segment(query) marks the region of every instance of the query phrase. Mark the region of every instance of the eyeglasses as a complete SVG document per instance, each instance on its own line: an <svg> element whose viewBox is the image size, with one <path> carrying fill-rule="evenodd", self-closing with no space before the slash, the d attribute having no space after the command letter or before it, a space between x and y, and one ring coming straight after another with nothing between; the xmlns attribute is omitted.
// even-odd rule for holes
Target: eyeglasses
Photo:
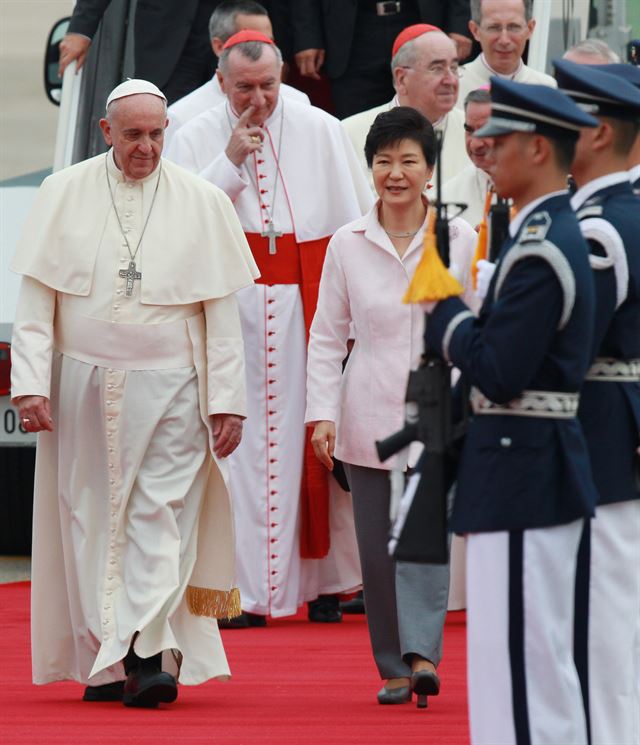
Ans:
<svg viewBox="0 0 640 745"><path fill-rule="evenodd" d="M439 63L435 63L425 68L421 67L419 68L408 66L400 66L402 69L420 71L433 77L444 77L448 71L453 76L459 78L463 77L463 71L457 62L448 66L445 64Z"/></svg>
<svg viewBox="0 0 640 745"><path fill-rule="evenodd" d="M493 24L484 27L480 26L483 31L489 35L496 37L501 36L504 31L509 37L517 37L523 35L529 28L525 25L514 23L510 23L505 26L498 24Z"/></svg>

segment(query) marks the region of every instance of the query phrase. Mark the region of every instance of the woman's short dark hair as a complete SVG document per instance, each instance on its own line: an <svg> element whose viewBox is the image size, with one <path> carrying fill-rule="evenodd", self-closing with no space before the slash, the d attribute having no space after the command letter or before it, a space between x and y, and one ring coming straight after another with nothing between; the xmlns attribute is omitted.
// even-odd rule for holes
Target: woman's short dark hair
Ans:
<svg viewBox="0 0 640 745"><path fill-rule="evenodd" d="M378 115L371 126L365 142L365 155L368 166L371 167L375 155L381 148L398 143L403 140L408 139L417 143L421 148L428 166L433 168L436 158L436 143L434 131L432 125L420 112L413 108L404 106L398 106Z"/></svg>

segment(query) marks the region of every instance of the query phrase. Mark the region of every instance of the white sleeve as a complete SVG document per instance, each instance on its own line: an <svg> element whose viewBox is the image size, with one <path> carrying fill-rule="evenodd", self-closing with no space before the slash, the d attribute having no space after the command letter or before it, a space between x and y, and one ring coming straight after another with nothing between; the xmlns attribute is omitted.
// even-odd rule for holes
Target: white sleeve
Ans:
<svg viewBox="0 0 640 745"><path fill-rule="evenodd" d="M11 394L13 399L27 395L37 395L50 398L51 372L53 349L56 291L28 276L24 276L21 285L13 328L11 355Z"/></svg>
<svg viewBox="0 0 640 745"><path fill-rule="evenodd" d="M234 203L243 190L249 186L249 180L244 175L242 171L231 162L224 151L223 151L207 166L199 172L199 175L223 190Z"/></svg>
<svg viewBox="0 0 640 745"><path fill-rule="evenodd" d="M246 416L246 404L244 347L236 296L232 294L221 298L203 301L206 329L207 371L207 411L209 415L225 413Z"/></svg>
<svg viewBox="0 0 640 745"><path fill-rule="evenodd" d="M342 373L342 364L347 354L347 342L350 332L351 315L346 281L333 238L330 242L323 267L316 310L310 331L307 365L307 405L305 422L324 421L337 421L340 406Z"/></svg>

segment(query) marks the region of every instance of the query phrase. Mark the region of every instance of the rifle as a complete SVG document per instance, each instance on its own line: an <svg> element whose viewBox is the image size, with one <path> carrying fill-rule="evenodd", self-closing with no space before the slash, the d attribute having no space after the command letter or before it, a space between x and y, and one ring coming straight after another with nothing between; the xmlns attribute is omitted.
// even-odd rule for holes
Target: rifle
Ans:
<svg viewBox="0 0 640 745"><path fill-rule="evenodd" d="M417 489L405 491L399 517L393 529L391 554L397 559L414 562L443 564L448 562L447 495L455 477L455 444L466 427L466 413L461 424L454 427L452 415L451 367L439 354L425 347L418 369L410 372L405 400L406 404L406 420L404 429L375 444L379 458L383 462L414 441L421 441L425 447L417 467L420 473ZM448 205L442 202L441 192L442 150L442 134L436 133L438 166L435 234L438 252L445 266L449 265L449 226ZM455 204L464 210L466 205Z"/></svg>
<svg viewBox="0 0 640 745"><path fill-rule="evenodd" d="M508 235L508 230L510 219L510 208L508 200L498 196L496 203L492 205L489 212L488 229L488 260L494 263L496 262L502 246Z"/></svg>

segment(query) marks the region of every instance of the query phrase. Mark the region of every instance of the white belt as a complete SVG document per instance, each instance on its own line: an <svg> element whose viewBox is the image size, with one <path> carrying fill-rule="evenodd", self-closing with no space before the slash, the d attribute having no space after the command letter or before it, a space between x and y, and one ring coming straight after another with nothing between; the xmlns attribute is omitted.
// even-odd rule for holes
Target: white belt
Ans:
<svg viewBox="0 0 640 745"><path fill-rule="evenodd" d="M495 404L477 389L473 388L471 395L471 401L474 413L484 415L490 414L497 415L562 419L574 418L577 414L579 399L579 393L570 393L528 390L523 391L522 395L506 404Z"/></svg>
<svg viewBox="0 0 640 745"><path fill-rule="evenodd" d="M590 381L611 382L640 382L640 359L625 361L617 360L613 358L596 358L588 372L585 379Z"/></svg>
<svg viewBox="0 0 640 745"><path fill-rule="evenodd" d="M171 369L194 366L194 353L186 318L173 322L154 324L134 324L116 323L92 318L73 313L58 307L56 312L55 331L55 346L63 354L83 362L101 367L123 370L154 370Z"/></svg>

